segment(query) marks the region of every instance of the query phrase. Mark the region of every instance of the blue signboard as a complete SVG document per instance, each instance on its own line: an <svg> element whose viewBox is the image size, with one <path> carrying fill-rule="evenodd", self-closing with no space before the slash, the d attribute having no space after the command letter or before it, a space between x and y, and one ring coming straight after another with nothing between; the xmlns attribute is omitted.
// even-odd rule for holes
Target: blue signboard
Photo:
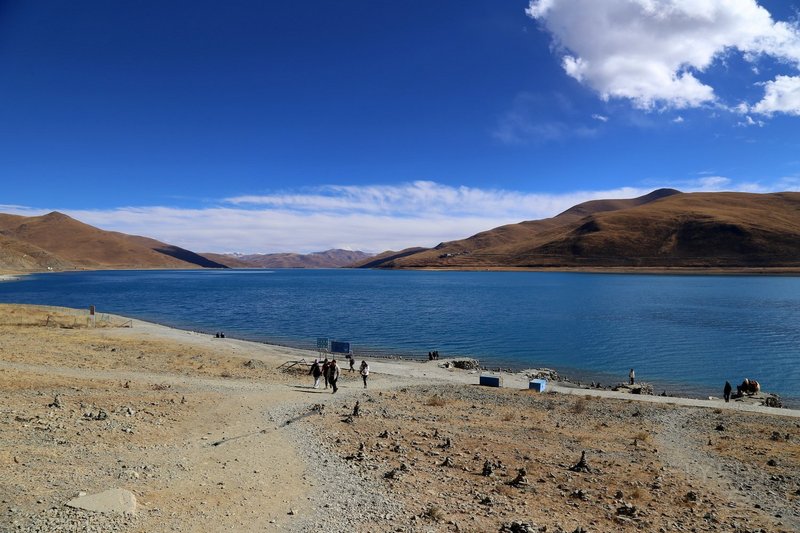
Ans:
<svg viewBox="0 0 800 533"><path fill-rule="evenodd" d="M330 345L330 349L331 353L336 353L347 354L351 353L351 347L350 342L335 341L331 341Z"/></svg>

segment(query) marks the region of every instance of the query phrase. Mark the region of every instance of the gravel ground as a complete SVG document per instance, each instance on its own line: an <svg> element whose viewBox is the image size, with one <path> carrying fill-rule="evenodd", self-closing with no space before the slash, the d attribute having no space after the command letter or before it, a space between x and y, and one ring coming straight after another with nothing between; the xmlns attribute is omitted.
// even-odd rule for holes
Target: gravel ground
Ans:
<svg viewBox="0 0 800 533"><path fill-rule="evenodd" d="M370 525L377 523L390 523L401 518L406 513L403 505L385 494L382 485L372 477L354 467L352 463L342 459L341 454L335 452L336 439L325 433L323 428L313 423L311 418L325 416L326 407L322 408L322 414L317 410L321 404L310 404L306 406L284 406L268 411L269 419L289 434L300 455L307 458L309 476L313 476L314 486L308 498L309 505L314 507L312 512L303 512L291 526L291 531L305 532L320 531L339 533L371 530Z"/></svg>

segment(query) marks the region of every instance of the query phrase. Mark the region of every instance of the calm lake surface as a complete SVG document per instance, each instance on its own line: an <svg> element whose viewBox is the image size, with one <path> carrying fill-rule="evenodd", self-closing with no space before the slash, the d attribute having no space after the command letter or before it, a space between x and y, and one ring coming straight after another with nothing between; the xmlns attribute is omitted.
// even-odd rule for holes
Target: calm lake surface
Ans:
<svg viewBox="0 0 800 533"><path fill-rule="evenodd" d="M443 357L455 355L477 357L485 366L510 368L553 367L573 378L611 383L626 381L629 368L636 368L637 379L654 383L658 392L720 396L725 379L736 385L746 377L759 380L766 391L778 393L795 405L800 397L800 277L627 275L523 272L436 272L345 270L233 270L225 271L109 271L33 275L14 282L0 282L0 302L45 304L82 308L95 304L98 311L119 314L186 329L211 332L223 331L230 337L312 348L318 336L353 342L356 356L375 352L418 357L438 349Z"/></svg>

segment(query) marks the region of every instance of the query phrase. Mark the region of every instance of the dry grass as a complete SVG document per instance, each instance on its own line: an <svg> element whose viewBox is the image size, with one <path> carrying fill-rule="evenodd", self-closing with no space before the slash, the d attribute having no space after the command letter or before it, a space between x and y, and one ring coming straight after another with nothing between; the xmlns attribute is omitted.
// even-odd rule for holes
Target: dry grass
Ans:
<svg viewBox="0 0 800 533"><path fill-rule="evenodd" d="M570 411L574 414L581 414L585 412L587 408L588 402L585 398L578 398L571 407Z"/></svg>
<svg viewBox="0 0 800 533"><path fill-rule="evenodd" d="M442 509L438 505L433 504L428 507L425 512L425 516L426 516L432 520L438 522L444 520L445 515Z"/></svg>
<svg viewBox="0 0 800 533"><path fill-rule="evenodd" d="M425 405L429 406L440 407L446 405L446 401L441 396L435 395L430 397L426 400Z"/></svg>

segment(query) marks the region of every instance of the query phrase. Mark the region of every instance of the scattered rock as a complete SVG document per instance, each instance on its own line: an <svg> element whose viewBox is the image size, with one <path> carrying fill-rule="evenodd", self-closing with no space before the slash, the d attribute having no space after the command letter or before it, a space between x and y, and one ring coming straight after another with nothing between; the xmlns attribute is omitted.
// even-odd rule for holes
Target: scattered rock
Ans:
<svg viewBox="0 0 800 533"><path fill-rule="evenodd" d="M526 469L523 467L518 469L517 476L511 481L508 484L514 487L520 488L528 485L528 482Z"/></svg>
<svg viewBox="0 0 800 533"><path fill-rule="evenodd" d="M84 418L91 420L100 421L108 419L108 413L104 409L100 408L96 414L95 414L90 411L83 414Z"/></svg>
<svg viewBox="0 0 800 533"><path fill-rule="evenodd" d="M638 509L633 505L625 502L622 506L618 507L616 511L618 516L632 517L636 517L638 514Z"/></svg>
<svg viewBox="0 0 800 533"><path fill-rule="evenodd" d="M568 469L574 472L583 472L590 473L591 470L587 463L585 459L586 452L582 451L581 457L578 463Z"/></svg>
<svg viewBox="0 0 800 533"><path fill-rule="evenodd" d="M65 505L70 507L94 512L105 513L124 513L135 514L137 506L136 496L126 489L117 489L112 489L99 493L88 495L80 496L69 501Z"/></svg>
<svg viewBox="0 0 800 533"><path fill-rule="evenodd" d="M479 361L475 359L458 359L456 360L448 361L441 365L439 365L443 368L456 368L466 370L479 370L481 367Z"/></svg>
<svg viewBox="0 0 800 533"><path fill-rule="evenodd" d="M583 501L588 501L589 497L588 493L582 489L577 489L571 493L571 497L577 499L579 499Z"/></svg>
<svg viewBox="0 0 800 533"><path fill-rule="evenodd" d="M768 407L778 408L782 408L782 402L779 396L773 394L766 397L764 401L764 405Z"/></svg>
<svg viewBox="0 0 800 533"><path fill-rule="evenodd" d="M500 533L536 533L537 529L535 525L529 523L523 522L518 522L514 521L508 524L503 524L500 529L499 528Z"/></svg>
<svg viewBox="0 0 800 533"><path fill-rule="evenodd" d="M56 394L54 397L53 401L49 404L48 405L49 408L62 408L62 406L60 394Z"/></svg>

